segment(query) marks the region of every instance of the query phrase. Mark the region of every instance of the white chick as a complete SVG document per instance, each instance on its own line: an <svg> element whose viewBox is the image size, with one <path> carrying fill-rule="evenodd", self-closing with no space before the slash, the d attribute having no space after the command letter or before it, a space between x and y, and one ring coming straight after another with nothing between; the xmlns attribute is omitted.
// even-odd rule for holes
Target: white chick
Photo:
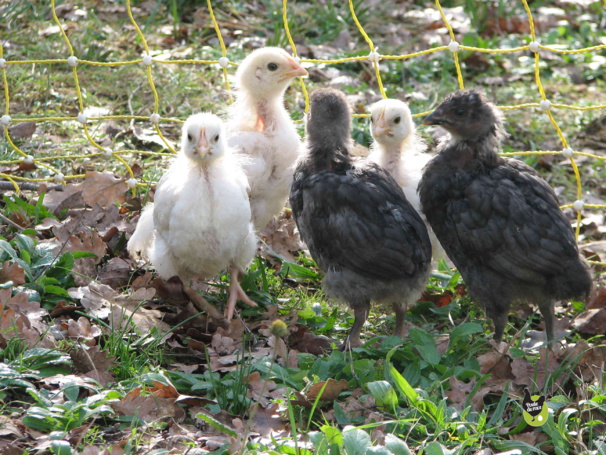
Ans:
<svg viewBox="0 0 606 455"><path fill-rule="evenodd" d="M420 209L420 199L417 189L423 173L423 168L432 157L425 153L426 146L422 140L416 133L416 128L408 105L403 101L392 99L383 99L370 106L371 122L371 133L374 139L368 159L383 167L391 174L401 187L407 199L421 216L427 227L432 246L433 257L435 261L445 257L445 253L423 214Z"/></svg>
<svg viewBox="0 0 606 455"><path fill-rule="evenodd" d="M251 191L250 200L255 230L262 230L274 216L282 211L289 193L294 167L301 145L299 136L283 102L283 94L294 77L307 75L307 71L285 51L279 48L269 47L256 50L244 59L237 70L235 83L237 90L235 103L230 107L230 120L228 125L229 143L243 158L243 166L249 181Z"/></svg>
<svg viewBox="0 0 606 455"><path fill-rule="evenodd" d="M257 306L245 293L239 284L238 275L250 264L256 252L257 241L251 221L251 210L248 195L248 182L240 164L226 144L226 135L222 121L217 116L206 113L191 115L183 125L181 150L158 184L154 203L146 205L136 229L127 246L132 256L136 257L139 252L146 256L162 278L167 279L176 276L182 279L186 293L194 300L197 294L185 283L193 278L209 278L215 276L224 269L229 269L230 281L225 317L230 320L233 316L237 298L252 306Z"/></svg>

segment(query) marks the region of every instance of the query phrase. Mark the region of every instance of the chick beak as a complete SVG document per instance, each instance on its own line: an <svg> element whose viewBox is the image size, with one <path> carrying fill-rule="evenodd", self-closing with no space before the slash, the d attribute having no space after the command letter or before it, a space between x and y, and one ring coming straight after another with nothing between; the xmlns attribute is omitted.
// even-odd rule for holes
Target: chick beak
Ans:
<svg viewBox="0 0 606 455"><path fill-rule="evenodd" d="M292 58L288 57L288 61L290 68L282 74L280 79L281 81L289 79L296 77L305 76L309 73L298 63Z"/></svg>
<svg viewBox="0 0 606 455"><path fill-rule="evenodd" d="M379 117L376 122L374 126L374 137L380 137L385 135L392 136L391 132L391 128L387 127L387 124L385 120L385 110L382 110Z"/></svg>
<svg viewBox="0 0 606 455"><path fill-rule="evenodd" d="M422 124L427 126L436 125L442 125L446 123L448 123L448 121L444 116L444 112L443 110L438 108L432 113L423 120Z"/></svg>
<svg viewBox="0 0 606 455"><path fill-rule="evenodd" d="M195 152L193 153L197 153L201 158L207 155L207 154L211 154L210 149L210 148L205 132L205 128L202 128L201 133L200 131L200 136L196 145Z"/></svg>

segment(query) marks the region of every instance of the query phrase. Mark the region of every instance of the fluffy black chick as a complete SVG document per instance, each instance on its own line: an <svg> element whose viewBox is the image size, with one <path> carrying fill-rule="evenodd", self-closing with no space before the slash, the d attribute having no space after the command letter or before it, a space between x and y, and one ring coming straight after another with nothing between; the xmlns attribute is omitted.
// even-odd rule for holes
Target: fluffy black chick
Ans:
<svg viewBox="0 0 606 455"><path fill-rule="evenodd" d="M427 125L439 125L450 133L451 139L439 145L439 154L429 162L419 185L421 207L440 242L462 275L473 299L483 305L495 326L494 340L501 341L512 301L524 301L537 304L544 318L548 341L554 340L554 300L586 297L593 283L587 264L580 256L570 222L561 211L555 193L533 168L517 160L501 157L497 154L503 133L501 114L481 93L473 90L462 90L450 94L422 124Z"/></svg>
<svg viewBox="0 0 606 455"><path fill-rule="evenodd" d="M310 114L307 124L307 151L300 158L295 171L290 197L293 214L302 238L306 243L312 256L325 273L323 284L327 294L348 303L354 311L355 319L346 344L353 347L361 345L359 334L368 314L371 301L391 302L396 315L395 335L405 335L404 317L408 303L416 301L425 287L431 260L431 244L423 221L407 200L397 182L382 168L374 163L355 164L349 156L350 145L351 116L346 97L335 89L318 89L312 93Z"/></svg>

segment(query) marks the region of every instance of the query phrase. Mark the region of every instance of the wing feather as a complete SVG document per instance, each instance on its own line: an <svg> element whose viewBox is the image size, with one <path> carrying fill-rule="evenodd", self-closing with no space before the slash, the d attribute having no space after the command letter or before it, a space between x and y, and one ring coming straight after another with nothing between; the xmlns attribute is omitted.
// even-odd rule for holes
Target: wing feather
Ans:
<svg viewBox="0 0 606 455"><path fill-rule="evenodd" d="M445 229L451 231L448 235L459 243L466 256L471 257L499 273L525 281L545 281L547 276L561 272L563 258L574 257L578 255L573 232L570 223L560 209L556 196L551 187L531 168L523 163L507 159L506 163L476 178L466 188L460 198L452 201L447 206Z"/></svg>
<svg viewBox="0 0 606 455"><path fill-rule="evenodd" d="M431 258L431 247L425 226L419 215L406 200L398 184L377 165L361 168L352 168L341 175L327 170L311 175L301 172L296 172L291 195L291 204L303 239L307 244L313 256L324 270L344 268L374 279L389 280L411 276L427 266Z"/></svg>

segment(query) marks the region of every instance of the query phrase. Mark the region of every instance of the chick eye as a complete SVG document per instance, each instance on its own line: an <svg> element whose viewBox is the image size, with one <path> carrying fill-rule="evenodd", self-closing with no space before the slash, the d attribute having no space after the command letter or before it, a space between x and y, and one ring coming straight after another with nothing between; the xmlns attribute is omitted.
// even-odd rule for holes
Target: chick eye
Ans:
<svg viewBox="0 0 606 455"><path fill-rule="evenodd" d="M272 62L267 65L267 68L271 71L276 71L278 69L278 65L277 64Z"/></svg>
<svg viewBox="0 0 606 455"><path fill-rule="evenodd" d="M401 120L401 118L402 117L398 116L394 118L394 124L399 124Z"/></svg>
<svg viewBox="0 0 606 455"><path fill-rule="evenodd" d="M187 137L188 141L192 141L192 136L189 132L187 135Z"/></svg>
<svg viewBox="0 0 606 455"><path fill-rule="evenodd" d="M218 133L213 139L214 142L218 142L219 138L219 137Z"/></svg>
<svg viewBox="0 0 606 455"><path fill-rule="evenodd" d="M465 110L463 109L457 109L455 112L456 115L459 116L463 116L465 114Z"/></svg>

